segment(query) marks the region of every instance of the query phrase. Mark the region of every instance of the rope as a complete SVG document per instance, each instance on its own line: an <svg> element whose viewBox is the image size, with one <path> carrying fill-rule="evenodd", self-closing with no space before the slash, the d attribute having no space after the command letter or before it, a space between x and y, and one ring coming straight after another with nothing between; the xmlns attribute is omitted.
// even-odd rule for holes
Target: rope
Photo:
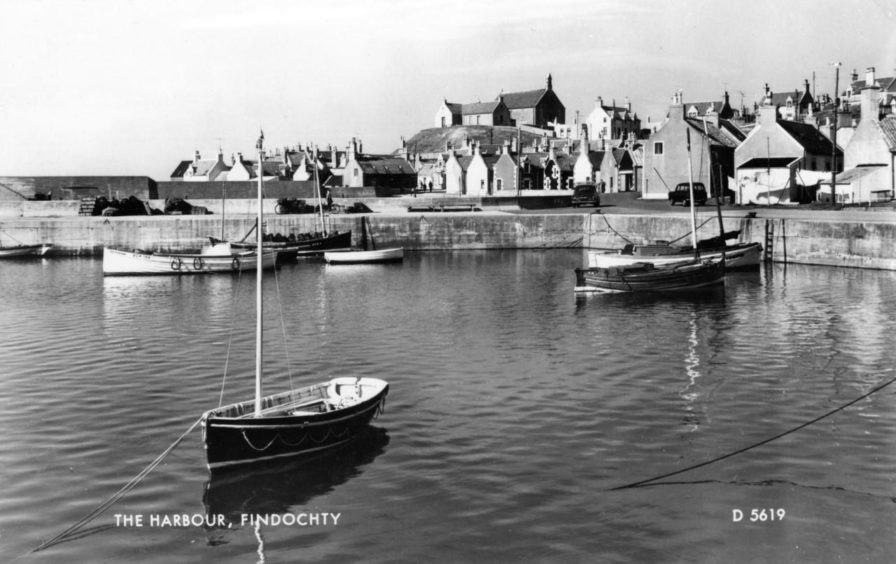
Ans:
<svg viewBox="0 0 896 564"><path fill-rule="evenodd" d="M284 348L284 354L287 366L287 373L290 387L290 391L294 391L294 387L291 372L291 364L289 356L289 348L287 345L287 337L284 317L283 312L284 311L279 284L279 279L276 267L274 269L274 277L277 296L277 300L280 312L281 330Z"/></svg>
<svg viewBox="0 0 896 564"><path fill-rule="evenodd" d="M221 390L219 396L219 407L223 406L223 398L229 364L229 360L232 342L232 337L235 325L234 321L236 313L236 308L231 308L230 330L225 358L224 372L222 378ZM242 269L237 269L237 284L234 290L234 296L238 295L239 285L240 287ZM262 260L260 256L258 260Z"/></svg>
<svg viewBox="0 0 896 564"><path fill-rule="evenodd" d="M893 378L859 397L828 412L812 420L767 439L721 456L715 458L711 460L702 462L680 470L668 473L648 479L612 488L608 491L613 491L644 486L656 481L680 474L718 462L764 445L800 430L839 412L852 405L866 398L888 386L896 382L896 378Z"/></svg>
<svg viewBox="0 0 896 564"><path fill-rule="evenodd" d="M81 529L99 516L132 490L176 448L189 433L191 433L202 420L201 416L177 439L152 462L114 494L91 512L71 526L31 551L32 553L44 550L60 543L72 540Z"/></svg>

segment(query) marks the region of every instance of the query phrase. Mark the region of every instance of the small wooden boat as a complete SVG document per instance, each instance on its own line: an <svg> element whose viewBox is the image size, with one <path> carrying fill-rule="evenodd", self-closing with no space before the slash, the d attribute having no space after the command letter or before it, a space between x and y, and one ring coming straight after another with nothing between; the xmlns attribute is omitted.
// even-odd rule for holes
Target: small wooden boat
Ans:
<svg viewBox="0 0 896 564"><path fill-rule="evenodd" d="M254 270L258 263L258 254L254 251L232 252L229 244L224 243L207 247L200 253L163 253L136 250L131 251L109 248L104 248L103 259L103 276L138 275L187 275ZM276 266L277 251L263 251L262 256L262 267L267 269Z"/></svg>
<svg viewBox="0 0 896 564"><path fill-rule="evenodd" d="M670 245L626 245L621 251L588 251L588 267L597 267L606 268L647 262L656 265L669 264L686 260L693 257L693 249L689 247L678 247ZM715 260L720 260L724 255L726 270L753 268L759 267L763 247L758 243L739 243L734 245L700 251L701 258Z"/></svg>
<svg viewBox="0 0 896 564"><path fill-rule="evenodd" d="M4 247L0 247L0 258L9 258L43 256L53 247L49 244L38 244L36 245L20 245Z"/></svg>
<svg viewBox="0 0 896 564"><path fill-rule="evenodd" d="M304 455L317 452L343 444L355 437L383 410L389 387L384 380L366 377L338 377L303 388L271 395L263 395L263 309L262 290L263 273L260 263L256 270L256 335L255 390L254 399L231 404L204 412L201 419L208 467L212 470L250 463ZM262 202L262 175L258 175L258 212L257 225L263 225ZM263 135L258 139L259 162L264 162ZM262 246L260 232L257 236L257 245Z"/></svg>
<svg viewBox="0 0 896 564"><path fill-rule="evenodd" d="M576 283L575 292L580 293L660 292L671 292L684 291L724 282L725 270L725 262L721 260L692 259L668 264L638 263L605 268L601 267L576 268Z"/></svg>
<svg viewBox="0 0 896 564"><path fill-rule="evenodd" d="M334 264L384 263L391 262L401 262L403 259L403 247L375 250L360 250L330 251L324 253L324 258L327 263Z"/></svg>

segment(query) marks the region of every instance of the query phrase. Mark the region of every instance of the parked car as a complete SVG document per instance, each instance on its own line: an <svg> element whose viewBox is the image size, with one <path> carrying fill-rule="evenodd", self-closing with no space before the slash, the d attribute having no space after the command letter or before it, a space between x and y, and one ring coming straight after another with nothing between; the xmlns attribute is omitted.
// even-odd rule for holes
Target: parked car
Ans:
<svg viewBox="0 0 896 564"><path fill-rule="evenodd" d="M678 203L687 206L690 204L690 193L689 188L690 184L687 182L677 184L674 190L670 191L667 195L671 205ZM698 182L694 182L693 187L694 201L695 205L705 205L708 198L707 192L704 185Z"/></svg>
<svg viewBox="0 0 896 564"><path fill-rule="evenodd" d="M572 198L572 207L587 206L594 206L596 207L600 205L600 197L597 188L594 184L580 184L575 186Z"/></svg>

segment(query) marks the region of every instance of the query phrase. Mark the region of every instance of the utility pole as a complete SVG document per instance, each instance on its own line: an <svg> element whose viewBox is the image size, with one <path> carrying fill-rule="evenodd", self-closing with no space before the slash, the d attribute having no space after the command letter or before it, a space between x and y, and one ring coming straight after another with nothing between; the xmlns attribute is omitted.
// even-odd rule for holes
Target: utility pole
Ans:
<svg viewBox="0 0 896 564"><path fill-rule="evenodd" d="M836 205L836 185L837 163L837 134L836 136L839 117L839 108L840 104L839 89L839 74L840 62L831 63L835 68L835 76L834 119L832 129L832 174L831 179L832 201Z"/></svg>

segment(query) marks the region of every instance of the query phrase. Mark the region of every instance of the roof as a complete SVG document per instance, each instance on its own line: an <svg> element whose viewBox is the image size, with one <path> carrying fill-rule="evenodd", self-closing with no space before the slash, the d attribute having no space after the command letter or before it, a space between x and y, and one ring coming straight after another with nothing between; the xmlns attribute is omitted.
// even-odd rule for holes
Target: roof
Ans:
<svg viewBox="0 0 896 564"><path fill-rule="evenodd" d="M749 160L741 164L738 168L782 168L787 167L796 161L800 160L799 158L789 157L777 157L773 158L757 157Z"/></svg>
<svg viewBox="0 0 896 564"><path fill-rule="evenodd" d="M186 160L180 162L170 176L172 178L183 177L186 171L193 161L191 160Z"/></svg>
<svg viewBox="0 0 896 564"><path fill-rule="evenodd" d="M724 101L720 100L719 101L699 102L694 102L684 103L684 107L686 111L693 107L697 110L698 115L702 117L711 109L716 113L720 112L724 105Z"/></svg>
<svg viewBox="0 0 896 564"><path fill-rule="evenodd" d="M702 119L690 118L684 118L689 125L700 133L704 135L710 140L710 144L733 148L737 147L745 137L737 128L725 123L728 120L719 120L720 127Z"/></svg>
<svg viewBox="0 0 896 564"><path fill-rule="evenodd" d="M462 103L452 103L445 100L444 104L449 110L453 114L460 114L462 109Z"/></svg>
<svg viewBox="0 0 896 564"><path fill-rule="evenodd" d="M528 91L507 93L499 94L498 101L503 97L504 104L510 109L518 109L535 107L541 99L546 93L548 89L541 89Z"/></svg>
<svg viewBox="0 0 896 564"><path fill-rule="evenodd" d="M500 104L500 100L497 101L462 104L461 111L461 115L492 114Z"/></svg>
<svg viewBox="0 0 896 564"><path fill-rule="evenodd" d="M875 83L884 91L896 91L896 77L883 77L877 78L876 76ZM856 92L866 87L867 83L866 80L859 80L852 82L852 92Z"/></svg>
<svg viewBox="0 0 896 564"><path fill-rule="evenodd" d="M358 163L365 175L374 174L416 174L411 164L406 160L402 158L387 156L364 155L357 158Z"/></svg>
<svg viewBox="0 0 896 564"><path fill-rule="evenodd" d="M882 135L891 152L896 152L896 116L890 116L883 119L878 122Z"/></svg>
<svg viewBox="0 0 896 564"><path fill-rule="evenodd" d="M872 166L860 166L846 170L842 173L838 173L836 177L836 182L838 185L843 184L852 184L852 183L878 171L887 165L874 165ZM822 181L822 183L830 185L832 180L828 179L826 181Z"/></svg>
<svg viewBox="0 0 896 564"><path fill-rule="evenodd" d="M811 125L785 120L780 120L776 123L781 127L810 154L831 155L833 146L830 140L826 137L817 129ZM842 156L842 151L837 147L837 154Z"/></svg>

